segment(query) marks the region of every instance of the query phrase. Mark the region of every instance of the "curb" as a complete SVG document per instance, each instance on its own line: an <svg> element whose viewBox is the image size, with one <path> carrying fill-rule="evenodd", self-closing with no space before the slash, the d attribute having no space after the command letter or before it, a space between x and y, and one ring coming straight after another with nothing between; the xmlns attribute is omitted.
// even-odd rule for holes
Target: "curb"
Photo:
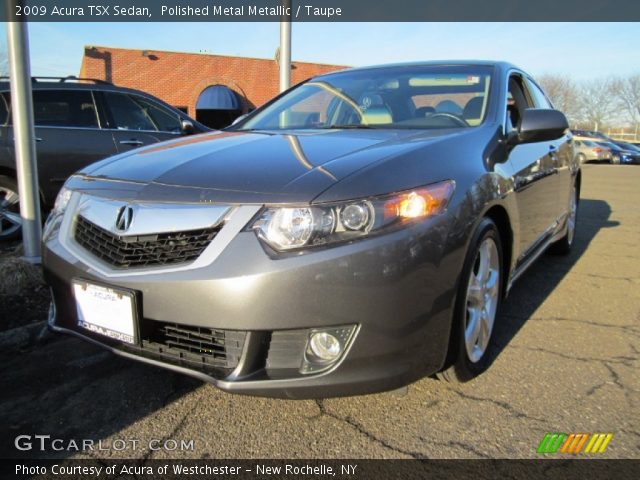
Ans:
<svg viewBox="0 0 640 480"><path fill-rule="evenodd" d="M0 333L0 350L19 349L36 344L47 338L50 334L46 321L41 321L24 326L18 327L1 332Z"/></svg>

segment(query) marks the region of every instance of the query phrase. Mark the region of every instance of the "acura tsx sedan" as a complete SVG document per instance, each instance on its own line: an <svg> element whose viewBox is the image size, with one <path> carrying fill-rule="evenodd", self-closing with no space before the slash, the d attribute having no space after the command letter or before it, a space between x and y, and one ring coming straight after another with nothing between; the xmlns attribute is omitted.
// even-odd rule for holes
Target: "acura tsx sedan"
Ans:
<svg viewBox="0 0 640 480"><path fill-rule="evenodd" d="M490 364L500 306L516 279L547 249L568 253L574 240L581 177L566 119L529 75L508 63L476 61L408 64L353 69L314 77L288 90L227 129L149 146L103 160L79 171L66 182L44 229L44 269L53 294L49 323L52 330L73 334L130 358L198 377L230 392L290 398L313 398L359 394L396 389L433 373L448 381L466 381L480 374Z"/></svg>

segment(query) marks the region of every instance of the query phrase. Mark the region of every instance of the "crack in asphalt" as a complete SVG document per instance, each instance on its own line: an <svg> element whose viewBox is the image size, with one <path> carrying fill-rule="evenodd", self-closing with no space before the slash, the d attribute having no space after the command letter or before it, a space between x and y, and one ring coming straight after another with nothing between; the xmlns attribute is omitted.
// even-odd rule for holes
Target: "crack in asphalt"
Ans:
<svg viewBox="0 0 640 480"><path fill-rule="evenodd" d="M391 444L385 440L380 438L368 431L365 427L350 416L344 418L329 411L324 404L324 400L319 399L315 401L320 413L316 419L325 415L343 423L345 423L353 428L359 433L363 435L368 439L390 450L410 457L417 460L424 460L429 458L425 454L402 449Z"/></svg>
<svg viewBox="0 0 640 480"><path fill-rule="evenodd" d="M450 388L446 389L454 393L460 397L466 400L470 400L474 401L491 403L507 411L515 417L518 418L523 418L540 422L546 422L546 420L541 418L531 416L514 408L512 405L507 402L486 397L480 397L467 394L457 390Z"/></svg>
<svg viewBox="0 0 640 480"><path fill-rule="evenodd" d="M511 314L501 314L502 317L508 318L520 321L529 321L542 322L546 321L553 322L569 322L578 323L589 326L616 329L624 331L626 333L630 333L633 335L640 335L640 328L633 324L616 325L616 324L603 323L587 320L577 319L566 317L545 316L531 317L527 318Z"/></svg>
<svg viewBox="0 0 640 480"><path fill-rule="evenodd" d="M540 347L532 347L521 345L511 345L510 348L521 349L544 353L560 357L564 359L591 363L589 362L620 364L631 368L635 365L631 364L638 360L631 357L618 356L609 358L582 357L570 355Z"/></svg>
<svg viewBox="0 0 640 480"><path fill-rule="evenodd" d="M430 440L423 437L419 437L420 440L437 446L446 447L458 447L469 453L476 455L477 457L489 459L494 457L483 452L478 450L472 446L464 442L454 440L450 440L446 442L442 442Z"/></svg>
<svg viewBox="0 0 640 480"><path fill-rule="evenodd" d="M610 380L596 384L589 388L585 395L588 397L593 395L608 384L612 384L618 387L623 393L628 402L632 405L631 391L636 391L630 386L625 383L612 365L621 365L630 368L634 368L638 359L633 357L629 357L621 355L606 359L591 357L580 357L568 355L559 352L553 351L538 347L533 347L513 345L512 348L516 348L540 352L561 357L562 358L589 363L597 363L603 366L608 372Z"/></svg>
<svg viewBox="0 0 640 480"><path fill-rule="evenodd" d="M635 283L640 282L640 278L636 277L618 276L610 276L592 273L572 272L572 275L589 277L591 278L595 278L607 280L623 280L631 283Z"/></svg>

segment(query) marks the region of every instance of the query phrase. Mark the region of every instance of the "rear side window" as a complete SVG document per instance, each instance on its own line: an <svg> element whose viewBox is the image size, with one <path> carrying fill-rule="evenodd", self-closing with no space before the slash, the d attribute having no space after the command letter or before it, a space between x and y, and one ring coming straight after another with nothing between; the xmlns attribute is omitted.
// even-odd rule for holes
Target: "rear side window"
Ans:
<svg viewBox="0 0 640 480"><path fill-rule="evenodd" d="M160 106L142 97L132 96L133 100L143 109L145 113L151 120L157 130L165 132L177 133L181 133L181 120L178 114Z"/></svg>
<svg viewBox="0 0 640 480"><path fill-rule="evenodd" d="M33 92L34 110L34 118L36 126L70 127L91 128L98 128L98 123L95 105L90 91L86 90L40 90Z"/></svg>
<svg viewBox="0 0 640 480"><path fill-rule="evenodd" d="M529 79L527 79L527 83L528 89L532 97L536 108L550 109L553 108L550 102L540 88L533 82Z"/></svg>
<svg viewBox="0 0 640 480"><path fill-rule="evenodd" d="M129 95L118 93L105 92L106 103L110 111L115 123L115 128L122 130L138 130L155 131L159 130L155 126L151 118L147 113L144 108L131 97Z"/></svg>

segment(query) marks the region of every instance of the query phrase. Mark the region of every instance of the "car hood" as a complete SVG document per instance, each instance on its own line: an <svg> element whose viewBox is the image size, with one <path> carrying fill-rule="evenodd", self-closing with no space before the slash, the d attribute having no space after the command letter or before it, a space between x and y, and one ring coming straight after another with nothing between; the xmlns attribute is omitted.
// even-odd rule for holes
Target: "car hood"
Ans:
<svg viewBox="0 0 640 480"><path fill-rule="evenodd" d="M104 191L106 184L115 183L120 190L139 200L166 199L189 201L247 203L275 203L308 202L341 180L373 164L441 140L461 134L461 130L440 130L432 131L367 129L363 130L317 130L301 132L216 132L193 136L146 147L96 163L79 173L85 180L101 183L97 191ZM167 196L167 189L171 189L176 197Z"/></svg>

